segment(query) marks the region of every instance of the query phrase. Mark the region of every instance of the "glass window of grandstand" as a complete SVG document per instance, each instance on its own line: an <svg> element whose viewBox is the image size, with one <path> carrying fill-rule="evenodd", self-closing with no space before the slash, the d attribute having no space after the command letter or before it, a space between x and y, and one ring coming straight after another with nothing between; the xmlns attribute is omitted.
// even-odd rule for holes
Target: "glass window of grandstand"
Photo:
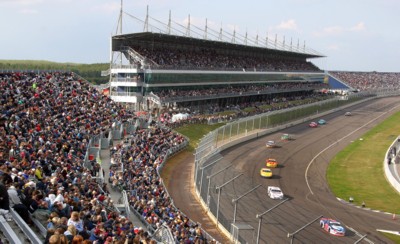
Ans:
<svg viewBox="0 0 400 244"><path fill-rule="evenodd" d="M141 93L141 87L136 87L128 86L130 87L119 86L115 86L111 88L111 95L118 96L135 96L139 94L137 93Z"/></svg>
<svg viewBox="0 0 400 244"><path fill-rule="evenodd" d="M143 74L133 73L115 73L117 74L112 74L112 80L116 82L143 82Z"/></svg>
<svg viewBox="0 0 400 244"><path fill-rule="evenodd" d="M145 82L148 84L183 83L188 83L211 82L234 82L269 81L306 81L312 78L316 77L321 80L321 75L317 74L313 75L297 74L253 74L249 73L231 74L187 74L177 73L173 74L157 73L153 73L151 74L146 74Z"/></svg>

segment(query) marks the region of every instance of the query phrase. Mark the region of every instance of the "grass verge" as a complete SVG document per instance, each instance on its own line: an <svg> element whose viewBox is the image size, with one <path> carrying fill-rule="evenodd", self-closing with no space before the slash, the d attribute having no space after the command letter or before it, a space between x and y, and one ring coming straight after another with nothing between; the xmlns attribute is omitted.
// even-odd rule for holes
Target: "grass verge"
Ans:
<svg viewBox="0 0 400 244"><path fill-rule="evenodd" d="M195 124L191 125L187 125L174 130L184 135L189 138L190 142L188 147L184 150L176 155L168 159L168 163L164 167L161 173L161 177L163 180L168 189L170 181L173 176L171 172L176 168L174 167L179 167L179 163L183 161L187 161L190 157L191 158L201 138L208 133L225 124L206 125L204 124Z"/></svg>
<svg viewBox="0 0 400 244"><path fill-rule="evenodd" d="M364 202L368 208L399 214L400 210L398 204L400 201L400 195L387 181L384 175L383 164L384 157L387 150L399 133L400 129L400 125L398 122L400 119L400 113L396 113L386 120L368 132L341 151L335 157L330 163L327 170L327 178L330 188L337 197L347 200L353 196L355 204L360 205Z"/></svg>

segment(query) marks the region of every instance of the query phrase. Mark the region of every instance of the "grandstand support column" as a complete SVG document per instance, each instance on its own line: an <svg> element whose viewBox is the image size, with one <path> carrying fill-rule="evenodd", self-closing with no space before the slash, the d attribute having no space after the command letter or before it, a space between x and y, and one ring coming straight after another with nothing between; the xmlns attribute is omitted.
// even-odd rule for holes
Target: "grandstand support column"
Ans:
<svg viewBox="0 0 400 244"><path fill-rule="evenodd" d="M169 12L168 28L168 33L170 36L171 32L171 9Z"/></svg>
<svg viewBox="0 0 400 244"><path fill-rule="evenodd" d="M144 31L147 32L148 32L149 18L149 8L147 4L146 13L146 17L144 25Z"/></svg>
<svg viewBox="0 0 400 244"><path fill-rule="evenodd" d="M119 33L122 34L122 25L123 9L123 0L120 1L121 5L120 9L119 24Z"/></svg>

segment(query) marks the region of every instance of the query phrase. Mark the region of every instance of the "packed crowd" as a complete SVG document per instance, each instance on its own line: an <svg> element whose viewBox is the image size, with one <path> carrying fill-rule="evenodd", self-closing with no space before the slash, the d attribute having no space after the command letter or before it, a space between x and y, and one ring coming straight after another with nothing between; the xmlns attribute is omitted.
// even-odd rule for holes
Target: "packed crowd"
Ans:
<svg viewBox="0 0 400 244"><path fill-rule="evenodd" d="M188 50L161 48L159 49L154 47L150 50L141 46L135 46L134 50L142 56L149 60L148 63L157 63L157 68L168 69L185 69L200 70L198 69L215 70L264 71L320 71L320 69L310 62L308 62L304 59L299 59L277 58L279 57L269 58L250 55L246 56L242 54L241 56L218 53L217 51L213 50L197 49L192 51Z"/></svg>
<svg viewBox="0 0 400 244"><path fill-rule="evenodd" d="M313 92L300 95L275 97L270 99L266 99L262 101L252 102L243 102L235 105L221 106L218 104L207 104L206 109L201 112L195 107L189 109L188 107L183 108L169 109L167 108L162 110L157 120L164 124L166 127L175 128L190 124L213 124L223 122L228 122L237 119L264 113L271 111L279 110L292 107L301 104L305 104L312 103L328 99L333 96L330 94L318 92ZM180 120L172 121L173 116L178 113L182 112L190 114L187 118ZM226 113L228 111L231 113Z"/></svg>
<svg viewBox="0 0 400 244"><path fill-rule="evenodd" d="M0 77L0 81L3 91L0 96L0 214L6 214L11 207L30 225L32 216L42 222L47 228L46 243L154 243L148 232L133 225L131 221L114 209L112 200L107 195L107 184L99 184L96 180L98 169L95 162L85 163L85 154L91 137L110 130L114 123L137 119L123 108L71 73L2 73ZM111 168L110 181L111 186L127 190L131 206L140 213L147 223L155 229L162 225L167 225L172 232L177 243L207 243L199 225L193 222L177 209L173 205L157 171L162 165L169 150L185 142L185 138L172 132L168 127L161 127L154 123L147 129L138 129L128 140L116 145L112 158L112 165L123 166L123 173ZM270 104L281 104L271 108L278 109L292 105L291 99L304 99L304 97L294 97L277 100L265 101ZM254 112L248 113L241 112L236 116L246 116L264 112L260 107L265 104L257 103L238 104L238 111L245 107L253 106L257 108ZM192 117L191 121L204 121L206 117ZM323 99L323 94L315 95L314 100ZM165 113L161 115L168 119L171 114ZM220 109L217 105L212 108L214 112ZM214 117L209 117L205 120L218 119ZM393 86L397 83L392 81Z"/></svg>
<svg viewBox="0 0 400 244"><path fill-rule="evenodd" d="M218 86L204 88L190 89L166 89L159 91L152 92L153 94L159 97L161 101L168 99L178 99L184 97L204 97L208 96L229 95L242 95L258 93L265 92L278 92L279 90L314 89L318 90L328 88L328 85L324 83L292 83L288 82L286 83L264 84L238 85L234 86L230 85L220 87Z"/></svg>
<svg viewBox="0 0 400 244"><path fill-rule="evenodd" d="M329 73L345 82L353 88L361 91L381 89L400 89L400 73L376 72L345 72L333 71Z"/></svg>
<svg viewBox="0 0 400 244"><path fill-rule="evenodd" d="M94 135L110 129L113 123L136 119L120 106L101 94L86 82L69 73L42 73L38 74L28 73L2 73L0 77L0 83L3 90L0 96L1 111L0 124L0 213L10 218L9 209L13 208L28 224L32 225L32 218L39 220L47 229L46 243L153 243L148 232L134 226L131 221L122 216L113 207L112 199L107 196L107 187L98 183L95 178L98 172L83 162L89 139Z"/></svg>
<svg viewBox="0 0 400 244"><path fill-rule="evenodd" d="M116 152L114 153L115 161L121 160L125 171L110 175L112 186L122 188L128 192L130 205L138 212L153 229L157 229L161 225L167 225L171 231L177 243L206 243L206 240L199 225L188 218L174 206L166 190L158 173L158 169L162 164L168 151L186 141L182 136L174 133L167 127L157 127L153 125L151 130L139 130L127 140L120 143L116 146Z"/></svg>

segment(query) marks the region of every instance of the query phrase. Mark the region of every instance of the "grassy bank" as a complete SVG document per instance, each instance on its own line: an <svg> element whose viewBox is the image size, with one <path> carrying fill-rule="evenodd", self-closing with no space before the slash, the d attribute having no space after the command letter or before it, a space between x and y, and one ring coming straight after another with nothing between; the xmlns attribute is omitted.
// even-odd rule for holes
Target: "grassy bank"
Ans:
<svg viewBox="0 0 400 244"><path fill-rule="evenodd" d="M350 196L354 198L355 204L360 205L364 200L366 207L393 213L400 214L400 210L398 204L400 201L400 195L386 180L383 168L383 160L387 150L395 139L400 133L400 125L398 122L400 119L400 113L397 113L392 116L362 136L359 140L355 141L339 153L336 156L330 163L327 172L327 176L328 182L333 192L337 197L348 200Z"/></svg>

